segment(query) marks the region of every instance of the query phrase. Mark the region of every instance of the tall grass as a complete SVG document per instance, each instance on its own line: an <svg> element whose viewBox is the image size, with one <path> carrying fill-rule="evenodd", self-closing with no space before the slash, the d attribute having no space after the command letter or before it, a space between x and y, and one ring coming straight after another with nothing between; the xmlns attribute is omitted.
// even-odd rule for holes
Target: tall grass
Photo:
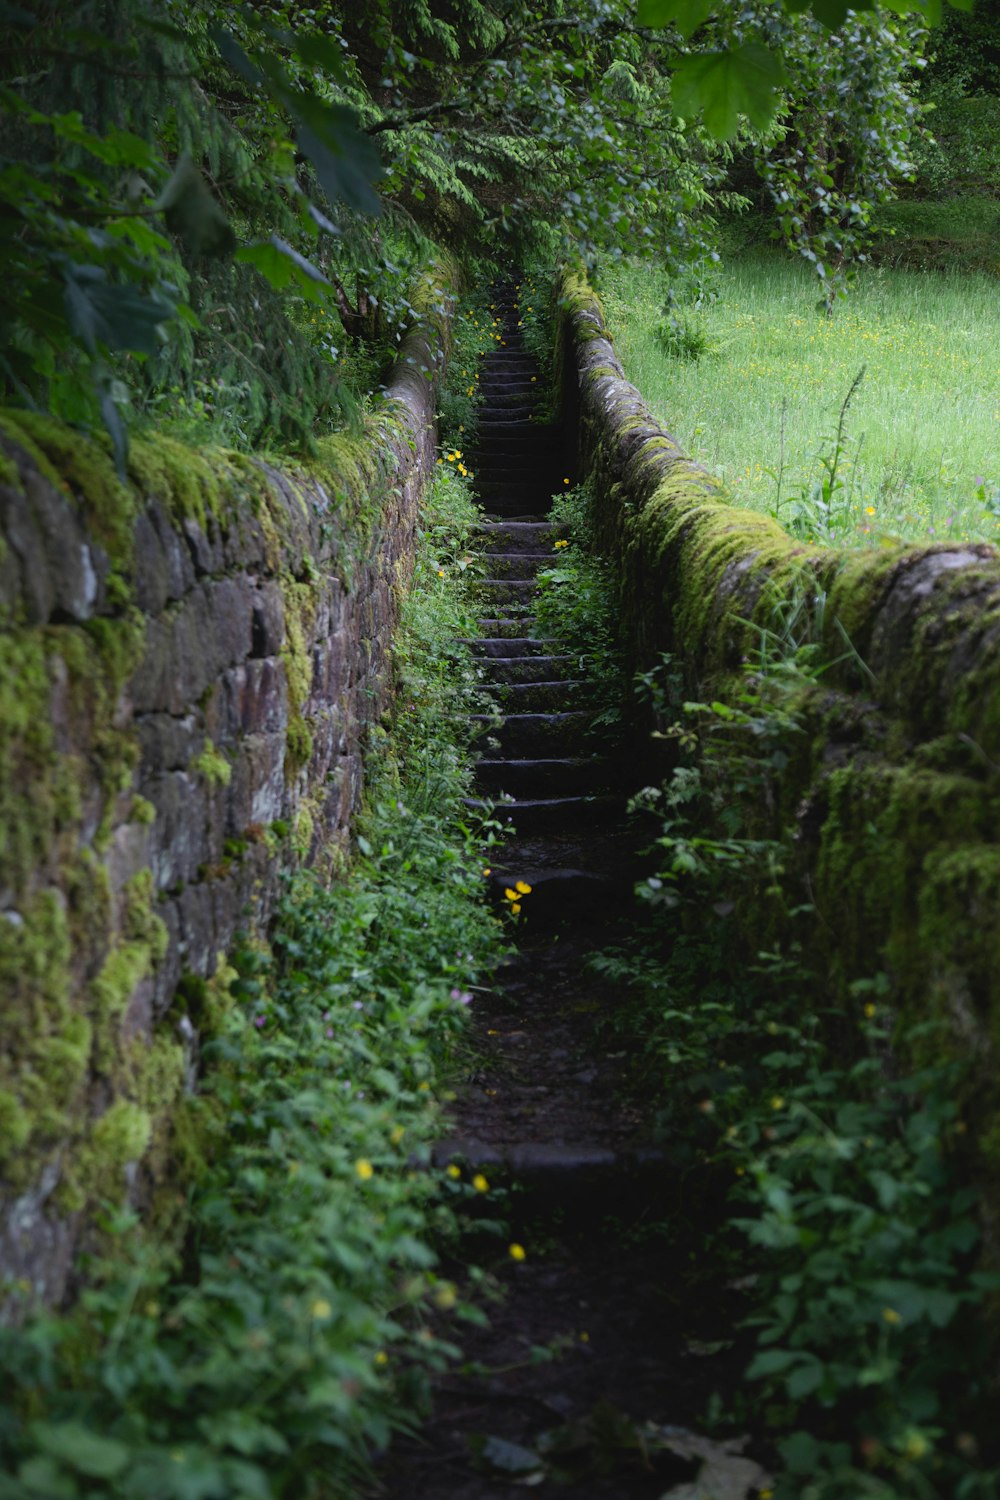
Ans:
<svg viewBox="0 0 1000 1500"><path fill-rule="evenodd" d="M874 545L889 535L919 541L1000 539L1000 298L996 281L985 275L933 274L870 267L830 320L816 310L816 280L808 268L770 252L752 251L719 271L717 301L687 313L687 353L701 342L708 346L698 359L667 353L661 335L664 280L651 268L623 265L607 269L600 281L601 296L625 371L681 446L723 480L734 503L777 514L784 524L810 510L802 501L823 476L821 457L831 452L842 403L859 368L866 370L846 417L847 449L838 471L844 485L823 529L825 541Z"/></svg>

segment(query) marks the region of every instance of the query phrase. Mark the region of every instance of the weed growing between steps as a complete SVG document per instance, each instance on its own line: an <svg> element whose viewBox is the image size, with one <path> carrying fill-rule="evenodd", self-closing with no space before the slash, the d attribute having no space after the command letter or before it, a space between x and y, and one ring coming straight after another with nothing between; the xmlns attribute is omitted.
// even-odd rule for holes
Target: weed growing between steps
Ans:
<svg viewBox="0 0 1000 1500"><path fill-rule="evenodd" d="M443 452L471 449L478 431L478 416L482 398L479 388L481 360L496 347L496 329L487 291L477 288L462 296L452 323L452 348L446 375L439 396L439 428Z"/></svg>
<svg viewBox="0 0 1000 1500"><path fill-rule="evenodd" d="M591 485L582 484L554 497L549 517L558 536L553 543L553 564L538 574L539 589L533 604L537 635L557 638L563 651L576 657L576 670L593 685L593 700L599 711L595 723L605 727L620 720L622 707L627 698L623 656L618 635L618 606L611 571L596 551L593 515L594 497Z"/></svg>
<svg viewBox="0 0 1000 1500"><path fill-rule="evenodd" d="M0 1364L5 1376L0 1423L0 1496L13 1500L343 1500L355 1494L369 1456L420 1412L429 1373L455 1352L432 1329L440 1308L455 1308L459 1293L438 1271L437 1249L456 1233L459 1208L477 1189L429 1166L431 1141L440 1131L438 1102L470 994L500 954L500 926L481 901L482 851L492 832L469 822L465 747L455 711L478 701L472 666L460 660L454 640L472 629L462 578L440 568L475 514L452 476L435 485L398 652L400 687L394 724L380 733L357 865L333 887L305 875L289 883L268 948L249 943L214 986L188 986L203 1023L205 1077L177 1129L202 1160L180 1263L143 1239L135 1218L109 1214L109 1251L93 1264L77 1310L66 1316L30 1316L21 1328L0 1331Z"/></svg>
<svg viewBox="0 0 1000 1500"><path fill-rule="evenodd" d="M747 1310L733 1337L748 1358L743 1388L719 1393L713 1416L723 1430L752 1431L757 1455L774 1460L776 1500L843 1500L846 1495L891 1500L989 1500L1000 1492L986 1313L1000 1280L980 1269L982 1243L975 1195L963 1173L962 1080L928 1026L904 1038L896 1034L890 976L876 969L843 997L831 995L803 962L793 937L815 917L791 892L789 843L760 837L740 819L739 806L766 806L799 727L794 702L815 676L808 650L781 654L771 639L747 668L742 691L731 705L683 703L678 673L649 674L660 736L672 747L672 765L661 784L639 794L642 805L657 812L659 869L641 888L645 915L631 944L597 958L599 972L633 993L620 1024L639 1054L636 1085L660 1100L660 1128L678 1171L697 1183L700 1201L721 1203L717 1222L684 1226L699 1246L696 1273L741 1288ZM784 947L750 952L736 923L747 906L761 925L791 934ZM896 1058L903 1053L922 1061L906 1073Z"/></svg>

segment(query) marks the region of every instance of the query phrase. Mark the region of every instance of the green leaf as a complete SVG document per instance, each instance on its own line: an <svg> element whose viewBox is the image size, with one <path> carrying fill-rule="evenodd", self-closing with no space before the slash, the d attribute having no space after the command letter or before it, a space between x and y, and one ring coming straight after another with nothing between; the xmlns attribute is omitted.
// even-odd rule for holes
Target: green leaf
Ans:
<svg viewBox="0 0 1000 1500"><path fill-rule="evenodd" d="M636 19L638 25L659 28L673 23L684 38L688 38L705 22L715 7L712 0L639 0Z"/></svg>
<svg viewBox="0 0 1000 1500"><path fill-rule="evenodd" d="M341 106L329 106L320 131L315 128L315 111L310 111L313 117L310 123L301 123L296 134L297 143L312 165L325 194L331 203L343 201L359 212L377 216L381 213L381 203L370 184L383 175L383 168L374 144L354 127L352 112Z"/></svg>
<svg viewBox="0 0 1000 1500"><path fill-rule="evenodd" d="M122 1474L129 1461L129 1450L124 1444L97 1434L80 1423L69 1422L65 1423L35 1423L31 1432L41 1452L57 1459L67 1467L92 1478L111 1480Z"/></svg>
<svg viewBox="0 0 1000 1500"><path fill-rule="evenodd" d="M63 259L64 295L67 317L72 331L93 355L102 344L112 351L124 350L151 355L159 352L161 345L159 330L174 315L175 304L160 292L146 293L135 286L109 284L104 268Z"/></svg>
<svg viewBox="0 0 1000 1500"><path fill-rule="evenodd" d="M821 1363L817 1360L811 1360L802 1364L790 1373L786 1381L786 1389L789 1397L793 1400L801 1399L817 1390L822 1383L824 1371Z"/></svg>
<svg viewBox="0 0 1000 1500"><path fill-rule="evenodd" d="M818 1468L819 1446L815 1438L800 1430L778 1444L779 1450L791 1473L803 1475L814 1476Z"/></svg>
<svg viewBox="0 0 1000 1500"><path fill-rule="evenodd" d="M748 43L723 52L687 56L679 65L673 75L672 98L675 113L690 118L700 113L709 132L721 141L736 133L740 114L744 115L758 128L764 128L773 117L777 104L776 91L786 78L781 58L758 43Z"/></svg>
<svg viewBox="0 0 1000 1500"><path fill-rule="evenodd" d="M115 463L119 478L124 484L127 480L128 434L119 404L116 398L116 390L119 383L113 379L110 371L95 371L94 384L97 392L100 412L112 442Z"/></svg>
<svg viewBox="0 0 1000 1500"><path fill-rule="evenodd" d="M385 174L375 143L358 128L358 117L354 110L343 104L328 104L296 89L273 57L250 58L229 33L217 30L210 33L225 60L248 81L267 90L293 117L297 126L296 143L310 161L330 202L342 201L358 211L376 216L381 212L380 202L371 185Z"/></svg>
<svg viewBox="0 0 1000 1500"><path fill-rule="evenodd" d="M235 246L235 238L228 219L199 170L185 152L179 160L155 207L163 212L169 231L181 238L192 255L207 257L228 255Z"/></svg>
<svg viewBox="0 0 1000 1500"><path fill-rule="evenodd" d="M308 66L319 68L341 83L347 82L347 74L344 61L347 54L336 38L314 33L288 37L290 44L302 62Z"/></svg>
<svg viewBox="0 0 1000 1500"><path fill-rule="evenodd" d="M803 1358L800 1352L782 1349L773 1349L757 1353L745 1373L747 1379L756 1379L784 1372Z"/></svg>
<svg viewBox="0 0 1000 1500"><path fill-rule="evenodd" d="M311 302L320 302L324 300L322 288L330 285L329 281L310 261L277 235L271 235L268 240L240 248L234 257L237 261L254 265L276 290L282 290L294 284L305 299Z"/></svg>

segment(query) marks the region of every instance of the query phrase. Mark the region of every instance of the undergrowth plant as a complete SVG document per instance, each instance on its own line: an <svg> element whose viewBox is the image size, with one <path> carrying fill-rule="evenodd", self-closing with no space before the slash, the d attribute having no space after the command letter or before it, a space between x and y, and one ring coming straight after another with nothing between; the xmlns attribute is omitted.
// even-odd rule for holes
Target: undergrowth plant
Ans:
<svg viewBox="0 0 1000 1500"><path fill-rule="evenodd" d="M442 665L472 624L462 575L441 564L459 548L475 513L456 475L435 484L397 653L399 689L391 726L375 728L366 810L358 831L359 856L347 877L329 885L305 871L287 882L269 945L248 941L211 985L189 978L182 999L203 1037L204 1074L177 1123L177 1144L201 1162L191 1195L188 1231L178 1256L144 1237L136 1216L109 1204L105 1253L92 1261L78 1306L69 1313L27 1313L21 1326L0 1329L0 1497L16 1500L343 1500L355 1495L372 1455L419 1415L429 1373L457 1352L436 1332L440 1309L479 1316L439 1268L438 1249L455 1233L463 1200L480 1196L474 1186L430 1164L453 1049L471 994L502 950L499 923L481 900L482 856L494 826L474 819L464 801L470 778L461 723L479 694L471 665L460 662L456 688Z"/></svg>
<svg viewBox="0 0 1000 1500"><path fill-rule="evenodd" d="M553 528L553 564L538 573L538 592L533 605L538 635L558 638L560 651L575 658L575 671L587 677L601 708L600 723L618 722L625 689L624 663L618 631L618 608L612 573L596 549L593 511L595 500L592 486L586 482L555 496L549 515Z"/></svg>
<svg viewBox="0 0 1000 1500"><path fill-rule="evenodd" d="M660 1127L675 1167L698 1171L729 1198L723 1222L705 1238L718 1278L741 1286L745 1312L734 1341L749 1357L741 1392L717 1401L715 1417L766 1435L772 1445L776 1500L842 1500L847 1495L885 1500L989 1500L1000 1493L985 1307L1000 1279L980 1269L981 1235L976 1196L962 1173L961 1066L934 1052L932 1027L899 1034L890 977L877 968L842 997L830 994L803 957L813 908L795 892L793 841L776 816L775 783L803 731L801 705L823 670L801 612L768 634L746 664L743 690L732 704L685 702L680 675L671 664L644 679L671 762L661 783L640 793L640 803L658 814L657 869L639 888L646 914L629 944L596 957L598 971L632 992L634 1004L615 1011L640 1054L637 1085L658 1100ZM899 1061L908 1055L927 1059L908 1070Z"/></svg>
<svg viewBox="0 0 1000 1500"><path fill-rule="evenodd" d="M488 279L488 271L476 277L474 289L461 297L452 322L452 349L446 374L438 399L439 429L443 450L471 449L478 430L478 413L482 400L479 388L481 360L494 346L493 314L490 309L488 296L481 283Z"/></svg>

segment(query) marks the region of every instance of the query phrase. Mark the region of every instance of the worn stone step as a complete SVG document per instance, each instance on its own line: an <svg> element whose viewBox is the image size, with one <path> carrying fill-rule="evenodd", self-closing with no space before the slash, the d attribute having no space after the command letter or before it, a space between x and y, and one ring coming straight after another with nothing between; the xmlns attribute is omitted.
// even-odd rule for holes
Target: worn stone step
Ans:
<svg viewBox="0 0 1000 1500"><path fill-rule="evenodd" d="M513 471L501 466L487 466L474 471L476 476L475 489L481 503L488 505L495 498L506 499L517 494L526 498L527 509L537 496L547 500L563 486L561 475L557 484L553 484L554 470L542 465L521 471Z"/></svg>
<svg viewBox="0 0 1000 1500"><path fill-rule="evenodd" d="M610 795L586 795L540 798L516 798L512 800L491 803L469 798L469 806L485 811L492 805L494 818L511 831L512 836L531 837L550 832L586 828L591 834L621 818L623 804L621 798Z"/></svg>
<svg viewBox="0 0 1000 1500"><path fill-rule="evenodd" d="M537 592L538 586L534 578L516 578L518 579L477 580L475 587L476 600L480 605L499 606L510 609L528 608Z"/></svg>
<svg viewBox="0 0 1000 1500"><path fill-rule="evenodd" d="M492 390L483 392L489 407L496 413L511 407L527 406L529 409L538 404L535 398L535 390L530 382L519 381L514 387L494 386Z"/></svg>
<svg viewBox="0 0 1000 1500"><path fill-rule="evenodd" d="M477 639L481 641L489 637L500 639L522 637L531 638L541 645L543 650L548 649L553 643L551 638L533 636L533 630L536 622L534 618L529 616L488 616L477 621L481 634ZM516 650L510 654L519 654Z"/></svg>
<svg viewBox="0 0 1000 1500"><path fill-rule="evenodd" d="M496 683L540 682L566 679L577 665L577 658L567 654L551 655L492 656L479 664L485 682Z"/></svg>
<svg viewBox="0 0 1000 1500"><path fill-rule="evenodd" d="M482 620L478 622L480 627L496 627L484 631L482 636L465 640L473 655L480 658L527 656L547 654L554 642L548 638L531 636L530 629L534 622L528 619L522 618L514 620Z"/></svg>
<svg viewBox="0 0 1000 1500"><path fill-rule="evenodd" d="M533 445L505 439L503 443L491 444L487 441L491 434L487 432L484 439L477 438L476 446L469 450L470 462L475 462L479 469L502 468L512 473L523 473L542 468L549 472L564 465L564 455L561 448L556 448L551 444Z"/></svg>
<svg viewBox="0 0 1000 1500"><path fill-rule="evenodd" d="M549 496L565 486L564 481L567 476L561 471L561 467L542 460L521 467L513 466L505 459L495 463L484 464L473 470L477 481L477 489L484 493L507 490L514 491L534 490Z"/></svg>
<svg viewBox="0 0 1000 1500"><path fill-rule="evenodd" d="M517 1214L522 1223L532 1222L539 1213L549 1222L556 1215L563 1229L584 1225L593 1233L603 1220L614 1219L627 1223L637 1218L652 1219L665 1212L676 1198L683 1162L672 1160L669 1150L649 1142L612 1147L600 1141L558 1141L527 1139L487 1142L474 1136L455 1134L439 1141L432 1150L433 1165L442 1169L452 1163L466 1163L469 1173L484 1169L499 1186L510 1180L517 1183Z"/></svg>
<svg viewBox="0 0 1000 1500"><path fill-rule="evenodd" d="M529 423L533 420L534 410L532 404L523 402L507 406L490 408L485 406L479 413L480 433L482 434L492 428L512 422Z"/></svg>
<svg viewBox="0 0 1000 1500"><path fill-rule="evenodd" d="M477 473L475 484L476 496L485 513L495 519L515 521L528 516L537 516L543 519L549 514L553 498L563 486L555 483L552 476L522 480L493 481L486 476L480 484L480 477Z"/></svg>
<svg viewBox="0 0 1000 1500"><path fill-rule="evenodd" d="M470 454L481 461L487 455L501 450L524 451L534 448L563 452L565 448L565 438L561 429L545 422L515 421L507 413L479 428L474 448L470 449Z"/></svg>
<svg viewBox="0 0 1000 1500"><path fill-rule="evenodd" d="M538 373L538 362L524 347L519 334L516 342L507 341L506 346L502 345L483 351L480 357L486 367L509 366L519 366L528 368L531 373Z"/></svg>
<svg viewBox="0 0 1000 1500"><path fill-rule="evenodd" d="M541 383L538 375L517 371L494 371L480 376L479 385L479 392L484 401L490 401L498 395L520 394L525 397L534 398L541 395Z"/></svg>
<svg viewBox="0 0 1000 1500"><path fill-rule="evenodd" d="M514 888L515 879L520 879L531 887L531 893L522 900L520 918L525 925L536 930L547 930L566 925L586 925L610 915L630 910L634 903L631 882L619 883L603 870L586 868L583 864L536 870L524 862L513 877L502 876L494 881L490 894L497 907L506 907L505 890ZM586 830L581 826L581 836Z"/></svg>
<svg viewBox="0 0 1000 1500"><path fill-rule="evenodd" d="M501 754L519 759L554 754L565 755L574 754L586 749L586 738L592 716L580 709L555 712L506 714L498 721L494 715L478 714L470 717L487 732L490 745Z"/></svg>
<svg viewBox="0 0 1000 1500"><path fill-rule="evenodd" d="M586 706L586 699L593 691L592 683L573 679L543 681L484 681L483 685L504 713L561 712L571 708Z"/></svg>
<svg viewBox="0 0 1000 1500"><path fill-rule="evenodd" d="M609 772L609 762L600 756L579 756L517 759L480 759L475 766L476 784L485 792L496 794L507 792L517 798L552 796L596 795L605 789Z"/></svg>
<svg viewBox="0 0 1000 1500"><path fill-rule="evenodd" d="M477 551L507 553L522 549L528 553L539 552L547 548L551 551L554 542L563 535L565 528L558 524L545 521L528 522L484 521L476 525L472 534L472 543Z"/></svg>
<svg viewBox="0 0 1000 1500"><path fill-rule="evenodd" d="M545 551L488 552L482 555L483 566L487 569L489 576L485 581L501 581L510 578L535 578L540 571L553 565L554 561L559 558L559 553L550 549Z"/></svg>

